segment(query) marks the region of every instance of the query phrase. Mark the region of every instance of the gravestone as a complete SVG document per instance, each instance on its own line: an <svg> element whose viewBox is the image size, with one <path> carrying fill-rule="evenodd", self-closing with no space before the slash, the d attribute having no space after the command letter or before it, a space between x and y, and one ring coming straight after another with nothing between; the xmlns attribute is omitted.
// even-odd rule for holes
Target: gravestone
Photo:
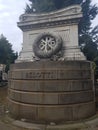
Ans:
<svg viewBox="0 0 98 130"><path fill-rule="evenodd" d="M9 110L12 117L16 119L25 119L28 121L39 123L52 123L50 122L59 123L63 123L67 121L72 121L84 119L94 115L95 113L95 100L94 91L93 78L92 63L86 60L78 45L78 25L79 21L82 16L81 7L76 5L61 10L43 14L24 14L20 16L20 21L18 22L18 26L23 32L23 47L21 52L15 64L10 66L9 77Z"/></svg>

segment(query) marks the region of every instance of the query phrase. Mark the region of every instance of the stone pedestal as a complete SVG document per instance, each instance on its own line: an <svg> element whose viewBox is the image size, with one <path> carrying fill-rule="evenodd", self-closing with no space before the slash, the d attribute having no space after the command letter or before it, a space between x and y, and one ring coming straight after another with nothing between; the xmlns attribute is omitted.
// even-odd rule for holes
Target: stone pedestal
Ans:
<svg viewBox="0 0 98 130"><path fill-rule="evenodd" d="M48 61L38 61L31 63L32 62L24 63L17 63L13 65L11 65L9 75L9 106L10 114L16 119L22 119L22 118L32 122L41 123L52 123L50 122L59 123L63 123L67 121L76 121L87 118L94 115L95 113L95 108L94 91L93 87L92 70L92 66L90 62L84 61L52 61L46 60Z"/></svg>
<svg viewBox="0 0 98 130"><path fill-rule="evenodd" d="M43 44L38 48L41 49L45 52L43 53L47 53L47 50L43 49L44 43L48 43L50 48L50 49L54 51L53 47L57 46L57 41L60 39L56 40L55 37L60 37L62 40L62 48L60 48L57 52L52 55L52 60L54 56L55 58L56 56L56 60L86 60L85 56L83 54L80 50L78 43L78 24L82 16L81 7L78 5L74 5L76 6L71 6L60 10L48 13L34 14L24 14L20 16L20 21L18 22L18 26L23 32L23 46L19 56L17 60L16 59L16 63L21 62L32 62L40 59L36 53L34 53L35 48L34 47L37 43L42 42L40 38L44 39L44 40ZM52 43L55 41L54 46L53 45L49 43L51 39L48 40L44 38L47 33L48 37L50 35L54 36L51 38L55 39ZM38 39L40 40L37 40Z"/></svg>

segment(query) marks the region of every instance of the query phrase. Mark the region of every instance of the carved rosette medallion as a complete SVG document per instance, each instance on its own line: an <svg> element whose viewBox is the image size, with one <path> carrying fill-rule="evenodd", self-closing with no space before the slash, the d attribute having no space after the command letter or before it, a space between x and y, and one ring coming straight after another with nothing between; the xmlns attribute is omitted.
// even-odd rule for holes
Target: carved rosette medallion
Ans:
<svg viewBox="0 0 98 130"><path fill-rule="evenodd" d="M62 49L62 40L60 36L56 36L52 34L48 33L44 33L44 34L39 35L35 41L33 45L33 50L35 54L35 56L37 56L39 58L49 58L53 57L53 56L58 54Z"/></svg>

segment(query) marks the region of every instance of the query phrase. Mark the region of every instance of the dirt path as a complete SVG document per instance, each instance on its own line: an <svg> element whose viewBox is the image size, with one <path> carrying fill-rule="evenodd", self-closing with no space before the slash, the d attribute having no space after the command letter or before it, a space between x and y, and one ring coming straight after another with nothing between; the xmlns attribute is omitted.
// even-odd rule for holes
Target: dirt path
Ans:
<svg viewBox="0 0 98 130"><path fill-rule="evenodd" d="M0 122L0 130L20 130L18 129L13 127L6 124L5 126L5 123Z"/></svg>

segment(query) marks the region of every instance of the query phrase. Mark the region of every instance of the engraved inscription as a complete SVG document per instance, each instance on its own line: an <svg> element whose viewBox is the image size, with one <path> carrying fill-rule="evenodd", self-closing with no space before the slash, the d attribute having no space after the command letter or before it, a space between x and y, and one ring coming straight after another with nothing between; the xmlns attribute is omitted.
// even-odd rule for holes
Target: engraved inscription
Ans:
<svg viewBox="0 0 98 130"><path fill-rule="evenodd" d="M35 71L37 72L26 72L26 75L25 75L28 80L28 78L33 79L50 79L57 78L57 72L53 71L55 72L47 72L49 71L45 72L39 72Z"/></svg>
<svg viewBox="0 0 98 130"><path fill-rule="evenodd" d="M24 71L20 72L20 71L13 72L10 78L13 79L49 79L47 80L52 79L52 80L55 79L73 79L71 78L75 79L79 79L83 78L81 79L87 78L87 79L91 78L91 74L89 70L76 70L78 71L74 70L75 71L67 70L27 70L29 71ZM85 72L85 73L82 72L86 71Z"/></svg>

